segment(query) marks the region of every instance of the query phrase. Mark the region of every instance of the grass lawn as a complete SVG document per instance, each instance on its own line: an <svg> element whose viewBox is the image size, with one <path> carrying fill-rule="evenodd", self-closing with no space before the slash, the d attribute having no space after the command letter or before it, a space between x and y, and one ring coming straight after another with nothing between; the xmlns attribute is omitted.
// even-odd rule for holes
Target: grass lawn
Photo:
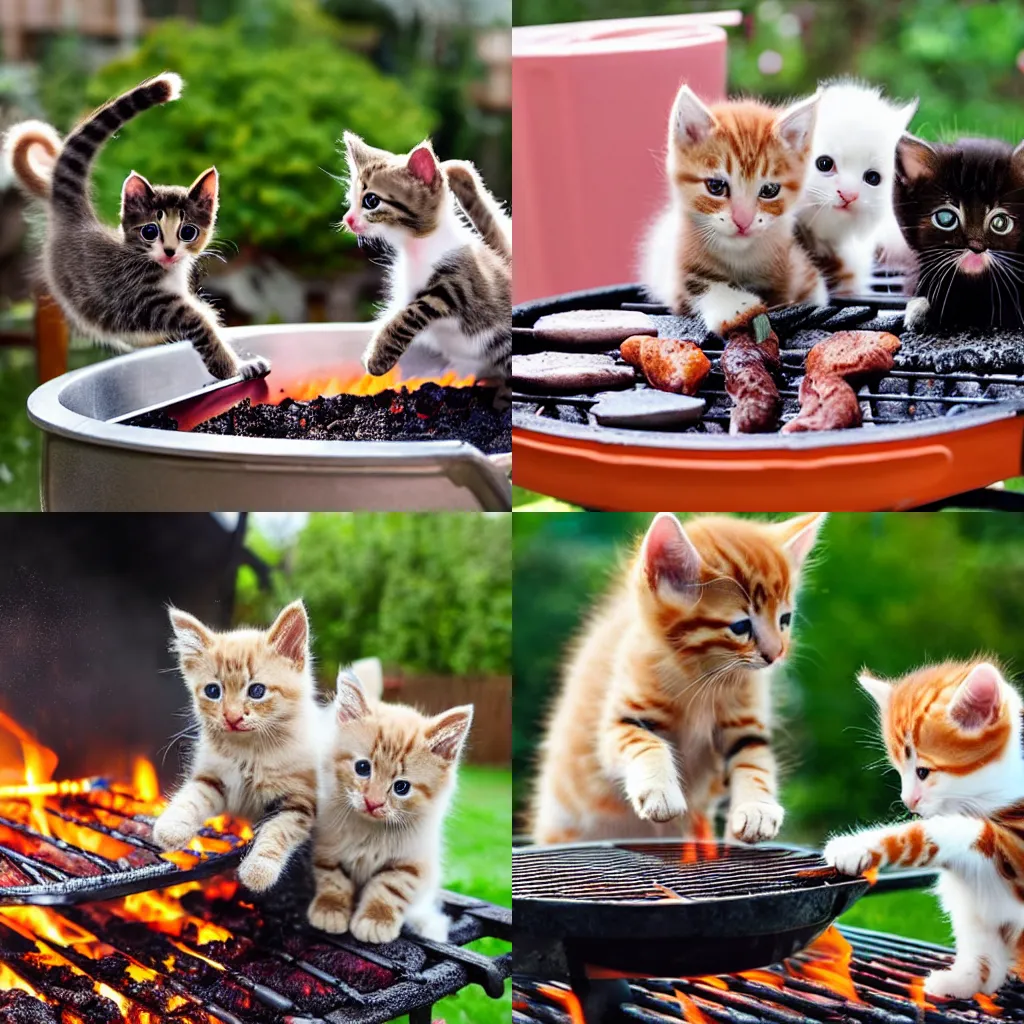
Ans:
<svg viewBox="0 0 1024 1024"><path fill-rule="evenodd" d="M937 898L931 892L912 890L864 897L840 918L840 923L874 930L883 931L952 947L953 939L948 923L941 912Z"/></svg>
<svg viewBox="0 0 1024 1024"><path fill-rule="evenodd" d="M454 891L511 907L511 853L512 775L510 770L470 766L461 768L459 787L448 823L445 887ZM508 984L502 1000L492 1000L476 985L438 1004L434 1010L434 1019L449 1024L508 1024L511 1018L511 990ZM509 950L509 944L489 939L473 944L472 948L489 956Z"/></svg>

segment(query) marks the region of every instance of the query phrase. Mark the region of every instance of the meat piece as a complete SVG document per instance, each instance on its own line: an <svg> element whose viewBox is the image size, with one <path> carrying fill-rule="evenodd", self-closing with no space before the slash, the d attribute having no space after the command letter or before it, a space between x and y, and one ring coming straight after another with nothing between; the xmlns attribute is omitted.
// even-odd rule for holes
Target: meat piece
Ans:
<svg viewBox="0 0 1024 1024"><path fill-rule="evenodd" d="M772 332L759 344L749 332L733 332L720 358L720 368L725 378L726 390L734 402L730 423L730 434L772 432L776 428L782 405L778 389L772 375L780 370L778 337Z"/></svg>
<svg viewBox="0 0 1024 1024"><path fill-rule="evenodd" d="M767 316L768 309L765 305L759 304L744 311L732 320L722 324L720 335L726 339L735 334L754 334L753 320L763 315Z"/></svg>
<svg viewBox="0 0 1024 1024"><path fill-rule="evenodd" d="M641 368L649 384L656 389L677 394L694 395L711 369L711 363L697 344L690 340L662 338L644 338L641 345Z"/></svg>
<svg viewBox="0 0 1024 1024"><path fill-rule="evenodd" d="M893 355L900 347L899 339L891 333L853 330L837 332L812 347L806 359L806 371L809 376L819 376L829 374L846 377L888 372L893 366Z"/></svg>
<svg viewBox="0 0 1024 1024"><path fill-rule="evenodd" d="M635 335L623 341L620 347L620 354L625 362L637 369L641 369L641 346L645 339L645 336Z"/></svg>
<svg viewBox="0 0 1024 1024"><path fill-rule="evenodd" d="M795 418L783 426L782 433L852 428L862 424L862 411L855 391L847 381L835 374L828 373L813 377L809 375L804 377L799 388L800 412Z"/></svg>

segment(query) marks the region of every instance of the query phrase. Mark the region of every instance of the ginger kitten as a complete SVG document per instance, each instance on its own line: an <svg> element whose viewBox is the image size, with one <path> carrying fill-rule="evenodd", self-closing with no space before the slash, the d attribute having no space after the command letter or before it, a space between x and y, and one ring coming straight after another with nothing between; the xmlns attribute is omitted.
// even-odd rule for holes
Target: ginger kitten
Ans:
<svg viewBox="0 0 1024 1024"><path fill-rule="evenodd" d="M382 241L395 252L389 275L387 302L362 359L368 372L380 376L391 369L414 341L443 357L461 375L498 379L502 385L498 398L502 404L507 398L511 351L511 258L505 247L512 239L502 212L475 172L469 173L466 165L458 162L449 171L457 180L457 194L468 206L466 212L480 227L483 238L463 218L451 186L428 141L406 155L397 155L370 146L349 131L344 136L349 168L349 207L343 222L356 236Z"/></svg>
<svg viewBox="0 0 1024 1024"><path fill-rule="evenodd" d="M12 127L4 139L4 154L21 186L47 205L47 224L43 255L45 283L68 316L85 335L118 347L137 348L172 340L189 339L211 375L223 380L238 375L249 378L267 373L270 363L261 357L242 361L220 337L218 312L191 291L196 261L212 239L218 206L218 176L215 167L206 170L188 187L153 185L134 170L123 182L120 225L115 231L99 221L89 196L92 165L103 145L131 119L152 107L179 99L183 83L177 74L167 72L145 82L100 108L61 142L55 128L35 120Z"/></svg>
<svg viewBox="0 0 1024 1024"><path fill-rule="evenodd" d="M164 849L181 849L192 839L207 819L226 812L247 819L255 826L254 843L237 870L240 882L258 893L272 888L293 853L310 835L316 810L317 714L306 611L300 600L287 606L267 631L245 628L219 633L209 629L191 615L173 608L169 612L174 633L172 642L201 729L188 777L154 827L154 838Z"/></svg>
<svg viewBox="0 0 1024 1024"><path fill-rule="evenodd" d="M706 107L685 84L679 91L670 118L666 168L671 194L670 204L650 230L642 248L641 279L651 297L679 313L698 312L710 331L720 334L765 306L806 301L823 303L827 298L823 279L794 238L794 218L805 180L818 101L817 95L781 110L755 100L734 100Z"/></svg>
<svg viewBox="0 0 1024 1024"><path fill-rule="evenodd" d="M953 926L957 955L950 969L934 971L925 981L926 994L964 999L978 992L992 994L1012 971L1019 974L1024 964L1024 756L1022 749L1022 699L991 660L968 662L951 662L922 668L891 684L862 673L860 683L877 704L888 757L902 779L902 802L923 819L832 838L825 848L825 858L842 872L856 876L869 868L896 865L903 867L933 866L940 869L939 898Z"/></svg>
<svg viewBox="0 0 1024 1024"><path fill-rule="evenodd" d="M543 740L532 815L534 841L552 843L601 838L706 835L719 804L728 799L727 833L748 843L776 836L784 813L777 800L776 768L771 746L770 667L786 657L800 572L813 546L825 514L812 513L773 524L716 516L691 519L684 526L668 512L658 514L624 573L591 617L575 645Z"/></svg>
<svg viewBox="0 0 1024 1024"><path fill-rule="evenodd" d="M336 698L322 740L318 813L314 835L313 859L316 894L308 909L308 921L316 927L336 934L348 930L355 938L375 944L397 939L404 923L420 935L440 942L447 939L449 922L439 906L443 823L455 785L458 760L472 721L472 706L457 707L430 718L410 707L369 699L358 677L344 670L339 674Z"/></svg>

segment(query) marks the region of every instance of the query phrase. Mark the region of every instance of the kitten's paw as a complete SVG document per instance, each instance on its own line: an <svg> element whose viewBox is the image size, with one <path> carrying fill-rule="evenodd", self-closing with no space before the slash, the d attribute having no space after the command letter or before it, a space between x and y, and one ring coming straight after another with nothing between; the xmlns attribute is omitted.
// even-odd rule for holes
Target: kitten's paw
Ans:
<svg viewBox="0 0 1024 1024"><path fill-rule="evenodd" d="M363 942L375 944L391 942L400 936L402 925L402 916L390 907L374 902L366 908L361 908L351 920L350 931L355 938Z"/></svg>
<svg viewBox="0 0 1024 1024"><path fill-rule="evenodd" d="M644 820L659 822L667 822L676 818L685 813L687 807L684 795L677 783L666 787L648 787L630 795L631 802L638 817Z"/></svg>
<svg viewBox="0 0 1024 1024"><path fill-rule="evenodd" d="M927 298L921 296L910 299L907 303L904 321L906 330L917 331L925 327L930 310L930 304Z"/></svg>
<svg viewBox="0 0 1024 1024"><path fill-rule="evenodd" d="M371 341L364 352L362 358L362 363L366 372L373 376L381 376L396 366L397 360L386 355L379 351L375 341Z"/></svg>
<svg viewBox="0 0 1024 1024"><path fill-rule="evenodd" d="M1004 979L989 978L988 987L982 986L979 972L976 967L970 966L962 968L955 962L952 968L933 972L926 979L924 989L925 995L955 999L968 999L979 991L990 994L996 991Z"/></svg>
<svg viewBox="0 0 1024 1024"><path fill-rule="evenodd" d="M275 885L281 875L283 864L278 861L262 856L254 856L250 854L241 863L238 870L238 877L243 886L251 891L260 893L268 891Z"/></svg>
<svg viewBox="0 0 1024 1024"><path fill-rule="evenodd" d="M863 837L856 835L836 837L829 841L823 852L824 859L840 873L851 876L858 876L871 867L877 865L878 858L871 846Z"/></svg>
<svg viewBox="0 0 1024 1024"><path fill-rule="evenodd" d="M335 895L327 893L317 895L310 904L307 913L308 922L315 928L334 934L341 934L348 930L351 916L349 907Z"/></svg>
<svg viewBox="0 0 1024 1024"><path fill-rule="evenodd" d="M244 380L249 380L266 376L271 371L271 364L269 360L264 357L257 356L242 362L238 365L237 373L241 375Z"/></svg>
<svg viewBox="0 0 1024 1024"><path fill-rule="evenodd" d="M183 850L189 842L196 834L198 830L192 823L171 813L165 813L155 823L153 829L153 839L163 850Z"/></svg>
<svg viewBox="0 0 1024 1024"><path fill-rule="evenodd" d="M784 815L783 807L773 801L756 802L750 801L738 805L732 809L729 819L729 828L734 837L744 842L752 843L775 838L780 830Z"/></svg>

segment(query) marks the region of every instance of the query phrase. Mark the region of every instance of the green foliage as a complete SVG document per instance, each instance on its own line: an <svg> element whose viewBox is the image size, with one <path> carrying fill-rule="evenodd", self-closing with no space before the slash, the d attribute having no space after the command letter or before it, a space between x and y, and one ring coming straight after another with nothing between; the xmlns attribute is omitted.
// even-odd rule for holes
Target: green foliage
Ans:
<svg viewBox="0 0 1024 1024"><path fill-rule="evenodd" d="M743 27L729 30L729 90L779 98L812 92L818 81L842 75L856 75L885 86L890 93L903 98L922 97L912 128L926 138L947 138L967 134L986 134L1017 141L1024 135L1024 75L1016 65L1024 44L1024 0L845 0L841 3L796 0L512 0L516 25L598 18L650 15L739 8L745 13ZM782 56L782 70L769 76L758 70L758 58L767 50Z"/></svg>
<svg viewBox="0 0 1024 1024"><path fill-rule="evenodd" d="M508 674L511 656L512 596L508 517L465 513L313 514L292 550L276 553L257 538L253 546L275 566L273 594L261 594L248 572L240 581L237 605L239 619L268 623L283 604L302 596L313 624L314 646L321 677L332 682L339 666L362 656L379 656L387 666L413 671L446 674Z"/></svg>
<svg viewBox="0 0 1024 1024"><path fill-rule="evenodd" d="M294 265L322 270L325 264L337 263L351 240L333 230L343 209L343 192L328 174L344 170L335 142L344 128L357 132L374 145L397 151L406 151L434 129L434 116L399 82L382 74L364 57L343 48L345 29L309 4L254 4L247 14L215 26L168 21L160 24L134 53L109 65L88 83L87 100L95 106L163 69L176 70L187 82L180 101L144 114L105 149L94 176L101 210L110 219L116 218L122 181L132 167L159 184L187 184L212 163L221 174L221 207L217 235L242 247L257 247Z"/></svg>
<svg viewBox="0 0 1024 1024"><path fill-rule="evenodd" d="M886 819L898 803L897 776L886 771L872 703L855 683L858 670L866 665L881 675L897 675L928 661L992 651L1008 665L1024 665L1024 639L1018 627L1024 612L1024 526L1019 517L998 513L950 512L911 514L837 514L830 516L798 607L794 651L778 691L783 702L779 740L787 770L781 799L787 810L785 838L818 844L828 831ZM651 515L576 513L546 515L514 514L515 618L513 752L518 805L521 801L545 706L555 691L564 647L603 588L623 543L645 529Z"/></svg>

